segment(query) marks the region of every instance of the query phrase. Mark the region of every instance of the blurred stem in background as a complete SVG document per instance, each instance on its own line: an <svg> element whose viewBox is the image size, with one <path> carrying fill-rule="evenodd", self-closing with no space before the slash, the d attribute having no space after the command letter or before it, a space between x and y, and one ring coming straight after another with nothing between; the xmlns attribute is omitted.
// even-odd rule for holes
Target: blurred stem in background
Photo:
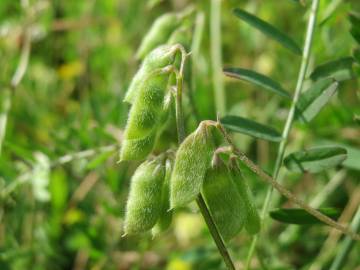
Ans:
<svg viewBox="0 0 360 270"><path fill-rule="evenodd" d="M221 31L221 0L211 0L210 15L210 46L211 52L212 72L213 84L216 112L223 116L224 116L226 109L226 98L224 88L222 69L222 53L221 46L222 42Z"/></svg>
<svg viewBox="0 0 360 270"><path fill-rule="evenodd" d="M205 20L205 16L203 12L199 10L196 16L194 32L193 34L191 48L191 86L189 92L189 98L192 105L194 116L197 122L201 121L200 120L200 117L198 112L196 106L194 98L194 92L196 91L197 87L197 83L198 65L201 43L203 37Z"/></svg>
<svg viewBox="0 0 360 270"><path fill-rule="evenodd" d="M328 238L327 238L317 256L313 261L313 262L308 269L311 270L319 270L324 269L324 265L326 265L331 259L333 257L341 251L346 245L337 244L341 237L341 235L337 231L333 230L329 234ZM347 224L351 218L358 211L360 202L360 186L358 185L356 189L348 195L350 198L347 204L338 220L343 224ZM359 226L358 228L351 226L353 231L359 231ZM348 250L350 254L350 249L348 249Z"/></svg>
<svg viewBox="0 0 360 270"><path fill-rule="evenodd" d="M66 164L75 160L87 158L91 157L95 155L100 155L106 153L115 153L118 149L118 144L113 144L111 145L105 146L97 148L84 150L79 152L70 153L60 157L50 163L50 167L54 167ZM0 195L0 199L7 198L11 193L15 191L17 187L31 180L32 169L28 169L30 170L22 174L16 178L14 180L1 190Z"/></svg>
<svg viewBox="0 0 360 270"><path fill-rule="evenodd" d="M331 266L330 270L334 270L343 269L343 267L346 262L346 260L354 244L354 240L349 237L346 237L342 242L340 245L339 250ZM358 209L351 224L351 228L354 232L358 232L360 228L360 207L358 207Z"/></svg>
<svg viewBox="0 0 360 270"><path fill-rule="evenodd" d="M276 180L278 177L279 172L282 164L289 135L294 118L296 106L302 91L304 81L307 71L312 44L314 32L317 16L319 4L319 0L313 0L312 2L311 9L306 32L306 36L303 51L302 59L297 81L294 96L292 102L282 134L282 140L279 146L273 174L273 178ZM267 193L262 210L262 220L264 221L268 213L269 208L271 201L273 191L273 187L269 187ZM259 234L253 238L249 252L247 260L246 269L249 269L250 265L257 243L259 236Z"/></svg>
<svg viewBox="0 0 360 270"><path fill-rule="evenodd" d="M13 93L21 81L25 74L28 64L30 55L31 45L31 39L30 32L28 27L24 27L23 32L23 43L21 51L20 59L18 65L12 78L9 86L4 88L0 90L1 91L0 118L0 156L2 150L3 142L5 137L8 115L11 105L11 101Z"/></svg>
<svg viewBox="0 0 360 270"><path fill-rule="evenodd" d="M1 93L0 100L1 98L0 111L0 155L1 155L4 138L5 138L6 130L8 115L11 105L11 96L12 94L10 89L8 88L3 88L5 89L1 89Z"/></svg>
<svg viewBox="0 0 360 270"><path fill-rule="evenodd" d="M345 180L347 175L347 171L343 169L335 173L335 174L330 180L321 190L311 201L309 205L314 208L319 208L326 200ZM288 226L279 236L279 242L285 245L287 245L291 244L299 233L301 228L302 227L298 226L292 225L294 226Z"/></svg>

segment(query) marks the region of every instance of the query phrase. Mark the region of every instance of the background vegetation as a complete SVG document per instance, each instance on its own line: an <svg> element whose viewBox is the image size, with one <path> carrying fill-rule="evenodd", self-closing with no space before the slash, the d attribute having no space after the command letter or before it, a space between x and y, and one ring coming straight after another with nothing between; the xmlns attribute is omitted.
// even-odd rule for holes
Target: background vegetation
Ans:
<svg viewBox="0 0 360 270"><path fill-rule="evenodd" d="M0 0L0 56L1 116L0 137L5 136L1 145L0 170L0 269L166 269L177 270L200 269L223 269L221 259L195 204L177 212L169 231L153 239L150 235L122 238L124 209L131 176L138 163L117 163L118 151L129 106L121 100L139 64L134 56L142 38L153 21L165 12L182 10L191 5L204 16L204 29L196 62L196 76L187 81L185 95L194 84L193 101L186 97L184 101L195 106L185 106L187 132L193 131L199 120L217 118L214 104L210 46L210 1L188 1L184 0L160 1L124 0L82 1L40 0ZM287 153L330 141L345 145L349 152L349 158L342 166L317 174L298 174L281 170L279 179L299 197L318 206L329 206L343 209L340 221L349 225L360 205L360 128L353 115L360 115L359 96L359 67L354 63L354 77L340 83L339 91L311 123L296 123L290 134ZM231 10L236 7L243 8L271 23L294 38L299 44L303 44L310 1L269 0L236 1L222 1L221 19L223 66L234 66L253 69L271 77L292 93L295 85L301 59L235 17ZM269 219L261 236L252 263L253 269L328 269L341 246L343 238L323 225L299 226L280 223ZM322 63L352 54L357 43L350 33L349 12L360 12L360 2L356 0L321 0L309 70ZM290 103L249 84L223 76L227 99L226 110L232 114L246 117L282 130ZM235 134L236 143L249 157L267 171L271 171L274 166L278 144ZM239 269L243 269L252 238L243 232L228 245ZM268 186L247 171L259 210L262 206ZM360 269L360 245L355 243L341 269ZM271 208L293 206L275 193ZM190 39L187 45L190 50L194 26L193 20L187 23ZM25 74L18 85L13 74ZM167 140L176 142L176 134L169 134ZM27 65L26 44L31 44ZM191 64L185 68L190 72Z"/></svg>

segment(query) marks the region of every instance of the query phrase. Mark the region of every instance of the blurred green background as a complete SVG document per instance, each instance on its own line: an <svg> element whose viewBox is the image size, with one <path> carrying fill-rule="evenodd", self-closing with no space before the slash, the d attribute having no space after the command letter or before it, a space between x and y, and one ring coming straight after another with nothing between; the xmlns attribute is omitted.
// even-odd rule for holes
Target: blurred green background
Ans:
<svg viewBox="0 0 360 270"><path fill-rule="evenodd" d="M196 89L192 89L194 108L185 106L187 132L193 131L199 120L216 118L213 93L209 32L209 1L85 0L0 0L0 91L3 111L6 90L18 65L26 34L30 36L31 46L28 66L23 79L12 93L6 128L0 131L6 133L0 158L0 269L75 269L168 269L172 270L209 269L224 269L219 255L195 204L177 212L170 230L154 239L149 235L121 238L125 204L131 176L138 162L117 164L118 150L129 107L121 101L129 84L139 65L135 53L143 37L153 21L163 13L182 10L192 4L195 14L185 23L190 37L186 45L190 51L196 14L204 14L204 29L196 62L196 77L187 77L185 95L190 91L191 81L195 81ZM338 93L327 107L309 124L296 123L291 133L288 150L292 151L319 144L323 141L333 141L353 148L352 163L316 175L281 172L280 177L285 185L309 203L335 177L340 178L338 187L323 198L323 205L345 209L342 219L345 224L350 221L360 204L360 128L354 121L354 114L360 114L359 97L359 69L356 65L354 78L341 83ZM303 43L310 1L271 0L227 1L222 2L222 49L224 66L235 66L257 70L280 82L288 91L293 92L301 59L233 16L233 7L241 7L268 21L294 38L299 44ZM328 269L338 242L336 234L328 238L329 227L321 226L298 227L269 221L265 232L261 236L253 263L254 269L309 269L310 265L318 263L320 269ZM309 70L324 62L351 55L356 43L350 34L349 12L360 11L360 2L356 0L322 0ZM274 127L281 131L290 103L242 82L224 77L227 97L227 111ZM259 140L243 135L235 135L237 145L266 170L272 171L278 144ZM243 269L251 238L244 231L228 245L239 269ZM267 186L247 171L259 210L263 203ZM360 245L356 244L349 255L345 269L360 269ZM272 207L292 205L278 196L273 201ZM191 70L191 59L186 71ZM169 141L176 141L176 137L170 137Z"/></svg>

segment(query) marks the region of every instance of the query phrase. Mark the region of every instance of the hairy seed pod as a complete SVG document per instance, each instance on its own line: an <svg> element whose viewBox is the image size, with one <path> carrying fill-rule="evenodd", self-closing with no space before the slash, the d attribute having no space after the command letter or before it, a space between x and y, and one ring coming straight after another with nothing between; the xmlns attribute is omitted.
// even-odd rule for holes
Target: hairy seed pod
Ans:
<svg viewBox="0 0 360 270"><path fill-rule="evenodd" d="M150 153L153 148L161 118L164 105L164 98L169 78L169 73L156 70L156 72L150 73L147 78L141 86L141 88L133 105L130 110L128 119L124 134L124 139L120 154L120 160L136 160L145 158Z"/></svg>
<svg viewBox="0 0 360 270"><path fill-rule="evenodd" d="M125 139L123 140L120 152L120 161L131 160L142 160L146 158L147 156L152 150L155 143L156 137L156 130L153 130L149 135L143 138L139 139Z"/></svg>
<svg viewBox="0 0 360 270"><path fill-rule="evenodd" d="M156 48L147 55L144 60L141 66L133 78L129 86L123 101L133 104L134 101L140 87L150 72L156 69L162 68L166 66L170 65L174 63L175 57L179 51L179 44L174 45L163 45Z"/></svg>
<svg viewBox="0 0 360 270"><path fill-rule="evenodd" d="M175 161L174 167L171 178L170 189L170 198L171 208L183 206L195 199L200 192L204 179L206 171L210 166L211 159L214 149L212 139L205 123L201 123L198 128L185 139L177 151Z"/></svg>
<svg viewBox="0 0 360 270"><path fill-rule="evenodd" d="M259 232L261 226L260 217L254 203L253 196L250 188L245 178L243 177L236 159L235 157L230 157L230 166L231 174L237 187L237 189L241 196L244 200L246 206L247 216L247 222L245 226L246 231L250 234L255 234Z"/></svg>
<svg viewBox="0 0 360 270"><path fill-rule="evenodd" d="M158 132L158 137L155 144L154 149L159 152L165 151L170 147L168 146L177 143L177 131L174 127L176 126L175 107L175 100L173 95L170 91L166 94L164 104L164 109L160 121L160 126Z"/></svg>
<svg viewBox="0 0 360 270"><path fill-rule="evenodd" d="M181 44L187 51L190 49L191 41L191 32L185 27L179 27L172 33L167 42L167 44Z"/></svg>
<svg viewBox="0 0 360 270"><path fill-rule="evenodd" d="M136 54L138 59L142 59L152 50L158 46L165 43L169 37L172 31L178 26L180 22L180 18L177 14L173 13L166 13L155 20L150 29L143 39L139 48Z"/></svg>
<svg viewBox="0 0 360 270"><path fill-rule="evenodd" d="M170 160L166 160L166 169L165 178L161 192L162 199L161 206L162 207L159 219L156 224L152 231L153 236L155 236L158 234L167 230L171 224L173 211L169 210L170 206L170 176L171 178L172 165Z"/></svg>
<svg viewBox="0 0 360 270"><path fill-rule="evenodd" d="M162 189L165 175L165 167L156 160L146 161L139 166L132 177L130 191L128 198L126 207L125 224L124 229L126 234L134 234L146 232L146 231L151 229L156 223L160 215L162 209L161 205L162 199L160 190Z"/></svg>
<svg viewBox="0 0 360 270"><path fill-rule="evenodd" d="M207 171L202 191L204 198L217 227L225 241L228 241L239 233L246 222L246 213L245 203L238 192L226 165L219 159L215 166Z"/></svg>

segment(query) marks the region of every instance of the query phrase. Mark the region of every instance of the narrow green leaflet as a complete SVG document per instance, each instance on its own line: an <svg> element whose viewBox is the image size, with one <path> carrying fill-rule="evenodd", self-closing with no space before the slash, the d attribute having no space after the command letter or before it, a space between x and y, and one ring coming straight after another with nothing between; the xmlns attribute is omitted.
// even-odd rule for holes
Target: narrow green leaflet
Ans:
<svg viewBox="0 0 360 270"><path fill-rule="evenodd" d="M300 208L277 208L279 209L272 210L269 214L272 219L285 223L291 224L304 225L323 224L321 221L304 210ZM319 208L318 211L330 218L337 220L340 216L342 211L336 208Z"/></svg>
<svg viewBox="0 0 360 270"><path fill-rule="evenodd" d="M360 44L360 28L355 28L353 25L350 29L350 33L357 43Z"/></svg>
<svg viewBox="0 0 360 270"><path fill-rule="evenodd" d="M354 39L360 44L360 14L352 13L350 13L349 16L349 20L351 24L350 32Z"/></svg>
<svg viewBox="0 0 360 270"><path fill-rule="evenodd" d="M360 28L360 14L353 12L352 11L349 15L349 18L351 25L357 28Z"/></svg>
<svg viewBox="0 0 360 270"><path fill-rule="evenodd" d="M312 72L310 76L311 80L316 81L322 78L330 77L337 81L342 81L350 79L354 77L354 74L352 66L355 60L351 57L345 57L333 61L327 62L316 67L314 71Z"/></svg>
<svg viewBox="0 0 360 270"><path fill-rule="evenodd" d="M343 165L348 168L351 169L356 170L360 170L360 149L347 145L341 145L347 150L348 154L348 159L345 160Z"/></svg>
<svg viewBox="0 0 360 270"><path fill-rule="evenodd" d="M350 145L328 140L324 140L320 141L317 141L316 144L319 145L332 145L346 149L347 153L347 157L345 161L341 164L345 167L349 169L356 170L360 171L360 148L356 147Z"/></svg>
<svg viewBox="0 0 360 270"><path fill-rule="evenodd" d="M246 81L262 87L270 91L279 95L290 99L290 94L283 89L281 85L277 82L266 76L251 70L240 68L224 68L224 72L227 76L238 79Z"/></svg>
<svg viewBox="0 0 360 270"><path fill-rule="evenodd" d="M353 56L355 60L359 65L360 63L360 47L356 48L353 50ZM360 45L360 42L359 43Z"/></svg>
<svg viewBox="0 0 360 270"><path fill-rule="evenodd" d="M221 119L221 123L228 129L232 131L241 133L257 138L275 142L281 142L282 138L281 134L276 130L272 128L256 122L239 116L228 115Z"/></svg>
<svg viewBox="0 0 360 270"><path fill-rule="evenodd" d="M305 92L301 96L297 104L297 110L296 115L297 119L300 119L306 122L310 122L321 110L329 101L330 99L338 89L338 82L335 81L329 78L325 78L327 79L320 80L315 83Z"/></svg>
<svg viewBox="0 0 360 270"><path fill-rule="evenodd" d="M354 117L354 122L358 125L360 125L360 116L355 114Z"/></svg>
<svg viewBox="0 0 360 270"><path fill-rule="evenodd" d="M325 146L321 147L310 148L310 149L292 153L284 159L284 164L288 170L296 172L309 172L314 173L319 172L338 165L342 163L347 157L347 153L346 149L340 147L334 146Z"/></svg>
<svg viewBox="0 0 360 270"><path fill-rule="evenodd" d="M238 17L250 25L254 27L260 31L267 36L275 40L282 45L294 53L300 55L302 54L302 51L295 41L288 36L277 29L273 26L259 18L243 10L237 8L233 11L236 17Z"/></svg>

